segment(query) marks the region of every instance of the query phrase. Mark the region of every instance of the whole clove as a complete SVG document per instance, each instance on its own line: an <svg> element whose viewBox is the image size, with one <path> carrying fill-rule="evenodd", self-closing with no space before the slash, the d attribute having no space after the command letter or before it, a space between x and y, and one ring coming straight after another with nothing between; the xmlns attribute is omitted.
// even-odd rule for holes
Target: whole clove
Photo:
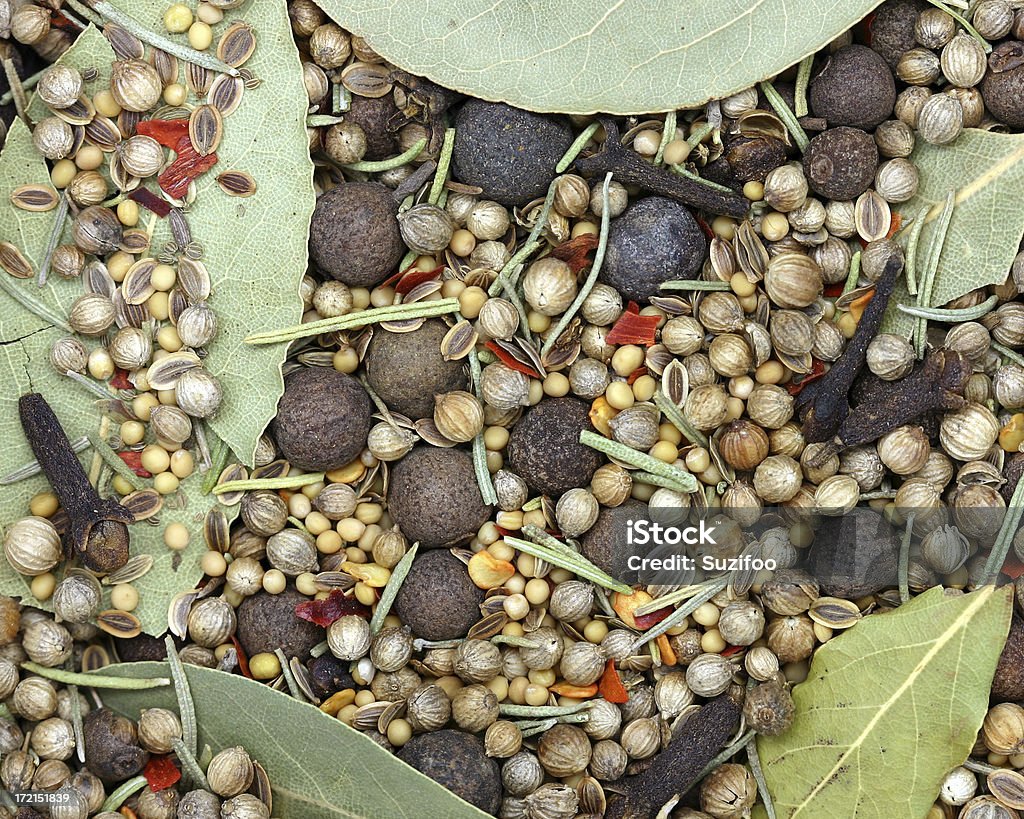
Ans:
<svg viewBox="0 0 1024 819"><path fill-rule="evenodd" d="M878 281L875 292L865 308L853 337L838 360L820 380L807 386L800 394L796 405L803 413L803 435L808 442L825 442L834 437L850 412L848 392L864 365L868 345L878 332L897 279L903 268L902 254L896 253L889 258Z"/></svg>
<svg viewBox="0 0 1024 819"><path fill-rule="evenodd" d="M635 185L646 191L670 198L692 207L711 213L726 215L738 218L745 216L750 202L740 194L724 192L665 169L659 169L646 162L636 153L621 145L618 126L611 117L601 117L600 121L606 133L603 151L590 156L577 159L574 167L582 176L602 178L607 172L611 172L615 180L625 185Z"/></svg>
<svg viewBox="0 0 1024 819"><path fill-rule="evenodd" d="M653 819L663 805L675 796L687 793L697 782L702 772L735 732L740 716L740 707L726 695L721 695L705 704L688 719L673 738L671 744L655 758L652 764L642 773L621 781L625 791L625 798L610 805L608 815L617 819Z"/></svg>
<svg viewBox="0 0 1024 819"><path fill-rule="evenodd" d="M19 410L21 425L36 458L50 482L68 519L67 534L72 549L88 569L107 574L124 566L129 557L129 535L127 524L134 522L134 516L116 501L101 498L91 484L54 412L43 396L37 393L28 393L19 398Z"/></svg>

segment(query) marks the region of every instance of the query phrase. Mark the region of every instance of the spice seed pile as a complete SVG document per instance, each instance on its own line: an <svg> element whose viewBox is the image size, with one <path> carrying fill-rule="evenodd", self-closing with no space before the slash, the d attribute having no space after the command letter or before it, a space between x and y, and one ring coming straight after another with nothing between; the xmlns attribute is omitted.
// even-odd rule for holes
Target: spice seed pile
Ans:
<svg viewBox="0 0 1024 819"><path fill-rule="evenodd" d="M939 250L921 242L925 212L903 225L896 210L919 191L915 145L954 146L964 129L1024 129L1024 9L1006 0L979 0L966 21L924 1L889 0L876 11L867 40L857 28L782 76L698 109L631 118L547 116L458 95L392 66L308 0L288 5L309 101L308 131L317 188L302 324L253 334L251 345L289 344L279 413L257 446L255 464L212 464L202 426L219 409L222 388L202 365L218 326L200 245L185 216L197 174L216 172L223 196L250 195L256 182L243 170L213 168L221 135L259 81L243 69L260 33L235 21L213 42L226 2L170 6L164 24L192 47L179 60L109 22L104 31L118 55L109 90L60 65L43 72L36 91L53 113L34 125L35 146L52 164L52 185L18 190L13 206L61 213L48 262L37 272L13 244L0 245L5 275L79 277L84 285L51 362L120 407L116 439L100 443L126 463L109 484L110 514L152 519L195 471L211 470L224 505L240 504L237 522L216 508L194 528L167 526L168 549L205 540L202 583L177 595L167 613L171 658L259 680L320 707L481 809L504 819L614 816L739 819L768 799L752 738L785 734L793 722L792 686L803 681L818 647L936 585L961 594L998 579L1011 546L1024 551L1003 513L1024 507L1024 252L999 283L938 307L929 302ZM202 760L177 714L154 708L132 726L59 684L65 663L87 670L113 662L165 658L165 641L139 632L136 581L148 563L77 535L75 502L55 483L4 536L4 554L55 616L4 599L9 633L1 646L0 782L7 788L74 791L79 816L104 815L106 793L145 769L147 753L177 760L183 784L150 778L122 800L137 817L270 817L272 777L237 747ZM973 757L948 775L928 818L1015 816L1024 783L1024 621L1015 616ZM654 508L715 526L716 542L693 555L773 561L778 572L699 572L670 586L631 583L621 526ZM908 535L871 545L868 576L839 580L828 574L835 543L815 532L858 505L870 505ZM60 53L47 8L15 3L10 34L52 60ZM912 334L880 331L899 285L916 297ZM170 218L175 243L151 250L144 220ZM111 740L131 745L131 764L112 772L98 755ZM71 244L61 244L65 212L72 217ZM194 62L215 50L221 71ZM115 588L102 612L101 580Z"/></svg>

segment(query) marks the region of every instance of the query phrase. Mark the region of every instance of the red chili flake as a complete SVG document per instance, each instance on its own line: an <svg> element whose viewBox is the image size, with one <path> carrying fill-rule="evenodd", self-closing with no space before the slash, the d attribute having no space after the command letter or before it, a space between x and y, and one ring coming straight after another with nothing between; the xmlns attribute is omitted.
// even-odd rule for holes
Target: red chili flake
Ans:
<svg viewBox="0 0 1024 819"><path fill-rule="evenodd" d="M112 387L119 389L129 390L134 389L134 385L128 380L128 371L118 367L115 371L109 382Z"/></svg>
<svg viewBox="0 0 1024 819"><path fill-rule="evenodd" d="M141 135L150 136L163 146L177 151L177 147L181 139L189 135L189 119L165 120L157 119L141 121L136 126L136 133Z"/></svg>
<svg viewBox="0 0 1024 819"><path fill-rule="evenodd" d="M902 224L902 216L897 210L891 213L891 221L890 228L887 234L887 238L891 239L895 233L899 230Z"/></svg>
<svg viewBox="0 0 1024 819"><path fill-rule="evenodd" d="M152 791L157 792L165 789L177 783L181 778L181 772L170 755L162 755L158 756L151 756L143 771L143 775L146 779Z"/></svg>
<svg viewBox="0 0 1024 819"><path fill-rule="evenodd" d="M730 657L735 655L739 653L743 650L743 646L730 646L721 652L720 651L721 656L726 657Z"/></svg>
<svg viewBox="0 0 1024 819"><path fill-rule="evenodd" d="M584 268L589 266L592 262L586 255L598 247L599 241L598 236L594 234L583 234L559 245L552 250L549 256L566 261L573 273L578 273Z"/></svg>
<svg viewBox="0 0 1024 819"><path fill-rule="evenodd" d="M253 679L249 666L248 658L243 648L238 640L234 635L231 639L235 648L240 670L244 676L250 679Z"/></svg>
<svg viewBox="0 0 1024 819"><path fill-rule="evenodd" d="M73 23L63 14L59 12L55 12L51 14L50 23L51 27L71 31L78 32L81 30L80 26Z"/></svg>
<svg viewBox="0 0 1024 819"><path fill-rule="evenodd" d="M714 232L707 222L701 217L697 216L697 221L706 236L708 240L713 240L715 236Z"/></svg>
<svg viewBox="0 0 1024 819"><path fill-rule="evenodd" d="M619 675L616 669L614 660L608 659L606 667L599 682L598 691L602 697L609 702L617 704L627 703L629 697L628 692L623 684Z"/></svg>
<svg viewBox="0 0 1024 819"><path fill-rule="evenodd" d="M845 282L838 282L836 283L824 285L823 296L826 298L837 298L841 296L845 286Z"/></svg>
<svg viewBox="0 0 1024 819"><path fill-rule="evenodd" d="M171 207L167 201L159 197L146 188L139 187L129 193L128 198L136 202L159 217L164 218L170 213Z"/></svg>
<svg viewBox="0 0 1024 819"><path fill-rule="evenodd" d="M1000 572L1015 580L1022 575L1024 575L1024 563L1011 555L1004 563Z"/></svg>
<svg viewBox="0 0 1024 819"><path fill-rule="evenodd" d="M434 269L425 271L417 270L411 270L401 275L395 286L396 293L404 295L421 283L433 280L439 277L443 270L442 266Z"/></svg>
<svg viewBox="0 0 1024 819"><path fill-rule="evenodd" d="M152 477L152 473L143 468L141 462L141 452L131 451L122 451L117 453L118 455L125 463L138 477L147 478Z"/></svg>
<svg viewBox="0 0 1024 819"><path fill-rule="evenodd" d="M633 385L637 379L648 373L648 370L646 366L639 367L630 374L627 379L627 384Z"/></svg>
<svg viewBox="0 0 1024 819"><path fill-rule="evenodd" d="M637 344L649 347L655 345L655 333L660 320L660 316L642 316L627 309L616 322L606 337L606 343L612 345Z"/></svg>
<svg viewBox="0 0 1024 819"><path fill-rule="evenodd" d="M416 263L415 261L406 268L395 273L391 276L383 281L380 286L393 286L397 282L405 275L415 270L416 268Z"/></svg>
<svg viewBox="0 0 1024 819"><path fill-rule="evenodd" d="M797 382L790 382L786 387L787 391L794 396L800 393L806 385L822 377L826 371L824 362L816 358L812 358L812 370Z"/></svg>
<svg viewBox="0 0 1024 819"><path fill-rule="evenodd" d="M541 375L531 367L519 361L508 352L493 342L486 342L486 348L495 354L500 361L510 368L526 375L530 377L540 379Z"/></svg>
<svg viewBox="0 0 1024 819"><path fill-rule="evenodd" d="M212 153L206 156L201 156L193 147L190 139L187 135L179 140L175 149L177 157L171 165L158 176L158 184L168 195L176 199L181 199L187 194L189 184L199 176L214 166L218 160L216 153Z"/></svg>
<svg viewBox="0 0 1024 819"><path fill-rule="evenodd" d="M295 613L297 617L325 628L329 626L344 615L356 615L368 617L370 613L368 608L353 598L347 597L341 589L334 589L326 599L305 601L296 605Z"/></svg>
<svg viewBox="0 0 1024 819"><path fill-rule="evenodd" d="M671 606L670 606L642 615L633 615L636 627L641 630L646 630L658 624L670 614L673 610Z"/></svg>

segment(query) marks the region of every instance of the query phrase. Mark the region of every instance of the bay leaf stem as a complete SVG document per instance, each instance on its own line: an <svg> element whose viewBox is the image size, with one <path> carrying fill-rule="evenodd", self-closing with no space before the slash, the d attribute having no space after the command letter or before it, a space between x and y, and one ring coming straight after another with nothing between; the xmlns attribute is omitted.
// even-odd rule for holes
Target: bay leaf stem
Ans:
<svg viewBox="0 0 1024 819"><path fill-rule="evenodd" d="M136 679L69 671L64 669L46 667L30 661L26 661L20 664L24 670L66 685L75 684L83 687L116 689L121 690L142 690L167 686L171 681L165 677Z"/></svg>

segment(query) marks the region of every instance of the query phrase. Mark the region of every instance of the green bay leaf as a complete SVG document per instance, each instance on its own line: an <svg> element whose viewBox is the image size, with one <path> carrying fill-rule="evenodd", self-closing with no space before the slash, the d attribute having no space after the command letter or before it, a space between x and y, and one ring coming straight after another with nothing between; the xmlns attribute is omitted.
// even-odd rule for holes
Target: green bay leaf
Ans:
<svg viewBox="0 0 1024 819"><path fill-rule="evenodd" d="M485 814L398 759L366 736L316 708L247 678L188 664L184 666L195 705L200 750L206 743L215 752L240 744L267 770L273 793L273 816L310 819L485 819ZM178 712L173 687L141 691L103 690L103 704L136 720L143 708L162 707ZM107 666L98 673L136 679L169 675L167 663L144 662Z"/></svg>
<svg viewBox="0 0 1024 819"><path fill-rule="evenodd" d="M733 94L775 74L821 48L878 6L880 0L684 0L671 4L630 0L437 0L315 0L340 25L365 38L375 50L403 69L474 96L542 112L635 114L692 107Z"/></svg>
<svg viewBox="0 0 1024 819"><path fill-rule="evenodd" d="M918 247L916 268L918 280L936 234L936 225L950 189L956 190L953 214L936 271L930 306L940 306L974 289L1005 281L1024 232L1024 210L1019 205L1019 194L1024 186L1024 134L1004 134L968 128L953 145L937 146L919 141L911 157L920 172L920 186L915 197L897 208L905 225L926 207L930 208ZM901 279L894 293L882 327L883 331L908 336L916 320L896 309L896 304L915 305L917 298L908 294L905 281ZM908 230L901 231L905 247Z"/></svg>
<svg viewBox="0 0 1024 819"><path fill-rule="evenodd" d="M226 401L209 426L243 461L251 461L257 440L273 415L284 384L280 369L286 352L285 345L247 348L242 339L261 328L296 324L303 312L297 289L306 269L306 235L315 199L305 126L306 96L285 2L250 3L215 27L215 40L237 18L253 25L259 44L247 66L263 83L245 92L241 107L227 118L216 167L196 182L196 198L186 214L193 237L204 246L204 261L213 279L210 303L219 318L220 332L209 348L205 366L223 381ZM53 370L48 360L49 348L65 332L48 324L0 290L0 432L4 433L0 456L4 474L33 459L18 422L17 398L26 391L39 391L49 401L72 439L100 429L101 417L93 395ZM203 517L217 501L199 491L203 478L197 471L161 511L159 525L140 523L131 527L132 554L151 554L155 566L134 584L141 594L137 614L147 634L164 633L168 604L175 594L193 587L203 574L198 562L206 548L201 535ZM53 222L54 213L27 213L9 205L9 193L20 184L48 182L48 170L23 122L14 122L0 156L0 237L17 245L38 271ZM84 89L89 96L108 86L113 53L102 34L90 26L59 62L98 72ZM42 290L31 280L7 280L62 318L83 289L80 280L64 281L53 275ZM49 487L45 478L39 477L0 487L0 529L27 514L30 496ZM227 196L215 183L216 174L232 168L249 172L257 182L257 194L244 200ZM161 31L166 3L155 0L117 0L117 4L153 31ZM22 597L30 604L50 607L29 594L29 581L0 558L0 593ZM165 526L178 520L193 533L186 550L169 551L162 538ZM152 256L171 238L169 224L143 211L139 226L153 229ZM28 110L37 119L47 114L40 100L33 98ZM80 458L87 469L93 457L87 450ZM90 350L101 342L83 339ZM232 520L238 507L225 509Z"/></svg>
<svg viewBox="0 0 1024 819"><path fill-rule="evenodd" d="M988 586L966 595L953 595L934 587L893 612L872 616L819 648L814 656L807 680L793 689L796 713L792 730L778 737L758 736L758 750L778 819L854 816L863 819L924 816L937 796L944 774L967 759L988 707L990 683L1009 628L1013 602L1012 589Z"/></svg>

